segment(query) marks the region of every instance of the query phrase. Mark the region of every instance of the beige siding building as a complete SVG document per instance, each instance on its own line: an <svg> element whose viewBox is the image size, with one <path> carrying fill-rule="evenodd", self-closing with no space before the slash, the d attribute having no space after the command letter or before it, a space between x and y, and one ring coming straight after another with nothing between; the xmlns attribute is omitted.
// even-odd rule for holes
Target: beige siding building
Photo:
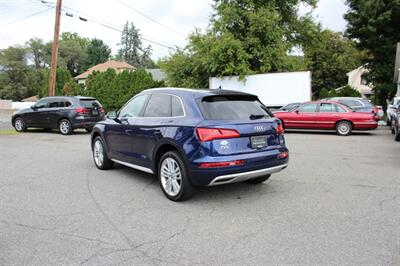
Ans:
<svg viewBox="0 0 400 266"><path fill-rule="evenodd" d="M372 95L374 94L371 85L367 83L366 78L365 80L364 76L369 71L362 66L360 66L360 67L351 71L346 74L348 77L348 85L349 85L359 91L363 98L367 98Z"/></svg>

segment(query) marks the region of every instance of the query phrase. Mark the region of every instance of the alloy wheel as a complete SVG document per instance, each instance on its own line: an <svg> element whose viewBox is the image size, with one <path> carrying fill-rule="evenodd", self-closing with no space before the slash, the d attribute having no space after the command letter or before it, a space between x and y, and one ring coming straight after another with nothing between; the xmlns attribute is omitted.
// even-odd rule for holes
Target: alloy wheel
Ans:
<svg viewBox="0 0 400 266"><path fill-rule="evenodd" d="M18 131L22 131L24 127L24 123L22 119L20 118L18 118L15 122L15 129Z"/></svg>
<svg viewBox="0 0 400 266"><path fill-rule="evenodd" d="M161 183L164 190L168 195L173 197L177 195L180 191L181 190L182 182L181 170L178 164L173 158L169 157L168 156L162 163L160 171Z"/></svg>
<svg viewBox="0 0 400 266"><path fill-rule="evenodd" d="M70 128L70 124L66 121L62 121L60 124L59 128L61 132L61 133L66 134L69 132Z"/></svg>
<svg viewBox="0 0 400 266"><path fill-rule="evenodd" d="M104 151L103 146L100 140L96 140L94 144L93 150L93 154L96 165L100 167L103 165L104 159Z"/></svg>

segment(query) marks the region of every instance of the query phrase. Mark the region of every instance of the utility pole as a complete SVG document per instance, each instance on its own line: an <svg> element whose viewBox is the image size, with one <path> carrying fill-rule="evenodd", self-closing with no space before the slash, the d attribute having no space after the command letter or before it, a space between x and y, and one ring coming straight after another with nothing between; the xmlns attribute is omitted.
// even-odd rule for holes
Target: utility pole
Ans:
<svg viewBox="0 0 400 266"><path fill-rule="evenodd" d="M57 67L58 46L59 37L60 29L60 22L61 12L62 0L57 0L56 9L55 21L54 34L53 44L52 48L51 65L50 79L49 88L49 96L54 96L55 94L56 73Z"/></svg>

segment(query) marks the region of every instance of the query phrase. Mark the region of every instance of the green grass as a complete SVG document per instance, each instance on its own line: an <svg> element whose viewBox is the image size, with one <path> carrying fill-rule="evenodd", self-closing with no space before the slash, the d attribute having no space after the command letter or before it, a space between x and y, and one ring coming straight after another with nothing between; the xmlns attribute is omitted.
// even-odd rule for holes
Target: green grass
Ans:
<svg viewBox="0 0 400 266"><path fill-rule="evenodd" d="M8 129L10 130L0 130L0 136L3 135L17 135L22 134L18 132L13 129Z"/></svg>

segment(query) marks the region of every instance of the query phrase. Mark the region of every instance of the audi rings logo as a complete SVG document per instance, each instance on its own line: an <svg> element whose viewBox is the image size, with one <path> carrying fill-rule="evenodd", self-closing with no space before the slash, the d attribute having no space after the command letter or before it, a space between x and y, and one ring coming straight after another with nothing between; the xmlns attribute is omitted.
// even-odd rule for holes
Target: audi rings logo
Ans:
<svg viewBox="0 0 400 266"><path fill-rule="evenodd" d="M258 125L254 127L254 130L257 132L265 132L266 131L266 127L262 125Z"/></svg>

